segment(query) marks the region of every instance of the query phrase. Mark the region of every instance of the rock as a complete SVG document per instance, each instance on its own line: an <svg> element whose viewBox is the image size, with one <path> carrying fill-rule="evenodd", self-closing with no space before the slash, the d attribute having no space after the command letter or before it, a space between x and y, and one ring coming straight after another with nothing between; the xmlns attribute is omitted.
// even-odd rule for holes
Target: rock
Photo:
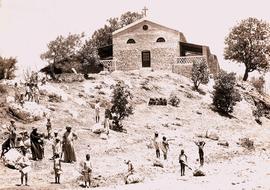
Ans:
<svg viewBox="0 0 270 190"><path fill-rule="evenodd" d="M48 106L47 108L52 111L55 111L56 109L56 107L54 106Z"/></svg>
<svg viewBox="0 0 270 190"><path fill-rule="evenodd" d="M31 122L40 120L44 117L48 116L50 112L45 106L38 104L34 102L25 102L23 105L23 107L20 105L13 103L9 105L9 111L16 117L24 121Z"/></svg>
<svg viewBox="0 0 270 190"><path fill-rule="evenodd" d="M159 160L154 160L153 165L153 166L158 167L164 168L162 167L164 167L163 163Z"/></svg>
<svg viewBox="0 0 270 190"><path fill-rule="evenodd" d="M87 105L86 101L80 98L75 98L73 99L74 101L75 102L79 105L82 106L87 106Z"/></svg>
<svg viewBox="0 0 270 190"><path fill-rule="evenodd" d="M101 133L100 136L101 139L104 140L108 140L108 135L104 133Z"/></svg>
<svg viewBox="0 0 270 190"><path fill-rule="evenodd" d="M77 119L79 115L79 113L77 111L69 109L70 110L66 110L73 118Z"/></svg>
<svg viewBox="0 0 270 190"><path fill-rule="evenodd" d="M219 140L219 137L216 132L212 131L208 131L207 129L205 137L210 139L213 140L217 140L215 141Z"/></svg>
<svg viewBox="0 0 270 190"><path fill-rule="evenodd" d="M253 141L248 138L241 138L237 144L241 146L250 150L253 149L255 149L254 145L254 141Z"/></svg>
<svg viewBox="0 0 270 190"><path fill-rule="evenodd" d="M193 176L205 176L205 174L202 170L198 169L197 169L193 172Z"/></svg>
<svg viewBox="0 0 270 190"><path fill-rule="evenodd" d="M228 141L224 140L220 140L220 142L219 140L217 144L219 145L228 147L229 145Z"/></svg>
<svg viewBox="0 0 270 190"><path fill-rule="evenodd" d="M17 162L22 155L18 150L13 148L14 149L10 149L9 151L5 153L3 158L4 162L5 165L10 167L15 168L17 163Z"/></svg>
<svg viewBox="0 0 270 190"><path fill-rule="evenodd" d="M6 103L10 103L15 102L15 98L11 96L7 96L6 99Z"/></svg>
<svg viewBox="0 0 270 190"><path fill-rule="evenodd" d="M99 123L96 123L92 128L92 132L96 134L104 133L105 131L104 127Z"/></svg>
<svg viewBox="0 0 270 190"><path fill-rule="evenodd" d="M66 101L68 100L68 96L62 89L54 87L51 85L43 85L39 87L40 93L42 95L44 95L50 97L52 99L56 98L54 99L61 101Z"/></svg>
<svg viewBox="0 0 270 190"><path fill-rule="evenodd" d="M61 75L60 73L59 80L62 82L70 83L77 82L83 82L84 80L85 79L83 74L67 73L62 73Z"/></svg>
<svg viewBox="0 0 270 190"><path fill-rule="evenodd" d="M143 182L144 178L140 175L136 174L131 174L133 175L128 176L127 180L127 184L131 184Z"/></svg>

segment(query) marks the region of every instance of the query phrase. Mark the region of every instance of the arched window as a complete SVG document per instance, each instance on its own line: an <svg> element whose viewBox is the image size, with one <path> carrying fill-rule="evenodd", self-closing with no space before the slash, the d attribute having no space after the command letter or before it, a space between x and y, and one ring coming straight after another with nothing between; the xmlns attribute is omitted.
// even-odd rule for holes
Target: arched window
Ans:
<svg viewBox="0 0 270 190"><path fill-rule="evenodd" d="M156 41L157 42L165 42L165 39L163 37L159 37Z"/></svg>
<svg viewBox="0 0 270 190"><path fill-rule="evenodd" d="M135 44L136 43L134 39L128 39L127 42L127 44Z"/></svg>

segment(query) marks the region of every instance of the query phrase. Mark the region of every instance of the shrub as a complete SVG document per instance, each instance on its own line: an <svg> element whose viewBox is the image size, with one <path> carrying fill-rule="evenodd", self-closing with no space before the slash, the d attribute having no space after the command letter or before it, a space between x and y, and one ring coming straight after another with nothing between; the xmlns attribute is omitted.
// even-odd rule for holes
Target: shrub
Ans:
<svg viewBox="0 0 270 190"><path fill-rule="evenodd" d="M7 93L7 89L5 85L1 84L0 85L0 94L6 94Z"/></svg>
<svg viewBox="0 0 270 190"><path fill-rule="evenodd" d="M236 80L235 73L228 73L224 71L221 71L219 75L215 81L213 96L213 104L216 108L218 112L226 114L233 112L233 106L235 106L236 102L241 101L241 97L239 91L235 88L236 82Z"/></svg>
<svg viewBox="0 0 270 190"><path fill-rule="evenodd" d="M265 81L263 76L262 76L258 78L252 77L251 82L252 84L259 93L263 93L264 89Z"/></svg>
<svg viewBox="0 0 270 190"><path fill-rule="evenodd" d="M133 113L133 107L129 104L129 100L133 97L132 96L126 85L122 82L118 82L113 88L113 97L111 101L112 104L111 111L113 122L114 124L113 129L119 131L123 131L123 127L121 123L122 120L126 117Z"/></svg>
<svg viewBox="0 0 270 190"><path fill-rule="evenodd" d="M192 71L192 75L191 79L193 82L195 90L198 90L200 84L207 84L209 81L209 74L207 65L205 60L203 61L202 61L198 63L193 62Z"/></svg>
<svg viewBox="0 0 270 190"><path fill-rule="evenodd" d="M178 106L180 103L180 99L175 95L171 94L170 98L169 99L169 104L175 107L179 107Z"/></svg>
<svg viewBox="0 0 270 190"><path fill-rule="evenodd" d="M16 65L17 61L16 58L11 57L9 58L5 58L0 56L0 80L3 79L13 79L15 76Z"/></svg>

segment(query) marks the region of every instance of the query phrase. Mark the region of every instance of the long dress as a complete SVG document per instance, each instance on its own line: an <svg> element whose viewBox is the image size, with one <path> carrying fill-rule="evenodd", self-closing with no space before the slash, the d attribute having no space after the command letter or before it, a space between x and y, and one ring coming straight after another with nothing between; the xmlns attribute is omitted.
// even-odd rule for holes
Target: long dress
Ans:
<svg viewBox="0 0 270 190"><path fill-rule="evenodd" d="M63 147L62 145L64 156L64 162L68 162L68 163L72 162L76 162L76 157L74 148L74 144L73 141L78 138L77 137L75 133L66 131L63 136Z"/></svg>
<svg viewBox="0 0 270 190"><path fill-rule="evenodd" d="M40 134L36 133L38 132L32 131L30 135L31 146L32 158L34 160L40 159L39 160L43 159L44 153L43 142L41 138Z"/></svg>

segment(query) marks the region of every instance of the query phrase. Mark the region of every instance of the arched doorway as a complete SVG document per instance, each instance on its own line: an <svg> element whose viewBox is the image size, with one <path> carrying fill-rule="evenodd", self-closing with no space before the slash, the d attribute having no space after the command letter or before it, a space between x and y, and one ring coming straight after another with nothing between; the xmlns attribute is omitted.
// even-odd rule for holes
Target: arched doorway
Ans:
<svg viewBox="0 0 270 190"><path fill-rule="evenodd" d="M142 67L151 67L151 56L150 51L142 51Z"/></svg>

